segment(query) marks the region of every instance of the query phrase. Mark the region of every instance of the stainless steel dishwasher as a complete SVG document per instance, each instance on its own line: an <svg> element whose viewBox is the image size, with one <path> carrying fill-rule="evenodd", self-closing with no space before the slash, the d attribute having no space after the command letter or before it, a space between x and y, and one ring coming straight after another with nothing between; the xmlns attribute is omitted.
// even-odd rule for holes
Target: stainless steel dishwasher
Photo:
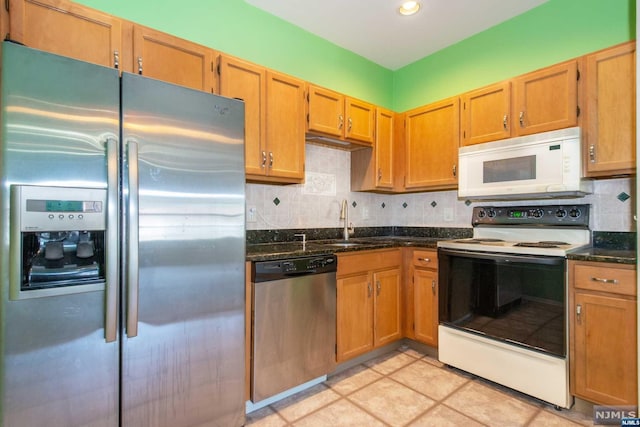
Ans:
<svg viewBox="0 0 640 427"><path fill-rule="evenodd" d="M252 336L251 397L253 402L258 402L311 380L330 373L336 365L336 273L337 259L333 254L268 261L254 262L252 268L253 297L252 302Z"/></svg>

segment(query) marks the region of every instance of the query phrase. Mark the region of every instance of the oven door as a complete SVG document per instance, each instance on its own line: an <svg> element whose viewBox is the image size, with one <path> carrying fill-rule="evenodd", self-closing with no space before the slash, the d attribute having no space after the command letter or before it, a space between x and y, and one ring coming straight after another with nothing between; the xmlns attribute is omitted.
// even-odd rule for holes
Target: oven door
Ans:
<svg viewBox="0 0 640 427"><path fill-rule="evenodd" d="M543 256L466 251L440 248L438 253L439 267L439 320L440 324L559 357L566 357L566 261L564 257Z"/></svg>

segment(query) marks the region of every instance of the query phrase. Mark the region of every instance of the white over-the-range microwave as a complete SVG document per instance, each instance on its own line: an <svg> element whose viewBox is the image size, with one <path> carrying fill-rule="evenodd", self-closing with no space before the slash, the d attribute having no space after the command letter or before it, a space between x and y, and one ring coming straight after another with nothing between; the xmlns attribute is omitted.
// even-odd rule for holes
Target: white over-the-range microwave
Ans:
<svg viewBox="0 0 640 427"><path fill-rule="evenodd" d="M579 126L564 129L459 148L459 166L458 197L466 199L525 199L567 197L581 197L592 192L592 181L582 178L581 134Z"/></svg>

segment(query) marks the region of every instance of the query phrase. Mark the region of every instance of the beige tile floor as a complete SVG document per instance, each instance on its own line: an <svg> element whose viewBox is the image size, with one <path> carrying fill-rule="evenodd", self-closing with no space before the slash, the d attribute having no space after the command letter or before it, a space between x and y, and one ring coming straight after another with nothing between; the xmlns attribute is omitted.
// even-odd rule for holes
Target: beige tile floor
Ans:
<svg viewBox="0 0 640 427"><path fill-rule="evenodd" d="M427 426L532 426L539 427L593 425L591 413L586 409L584 413L575 409L557 411L553 407L538 400L455 369L443 366L440 362L415 350L404 347L332 376L325 382L251 413L247 415L247 425L258 427L300 426L317 427Z"/></svg>

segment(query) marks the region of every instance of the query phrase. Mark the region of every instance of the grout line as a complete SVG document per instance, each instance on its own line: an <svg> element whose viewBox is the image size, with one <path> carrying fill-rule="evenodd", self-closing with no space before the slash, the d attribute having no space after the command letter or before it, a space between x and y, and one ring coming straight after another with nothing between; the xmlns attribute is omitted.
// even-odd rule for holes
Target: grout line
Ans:
<svg viewBox="0 0 640 427"><path fill-rule="evenodd" d="M405 426L411 423L442 406L486 427L486 424L448 405L446 401L466 387L474 383L499 393L510 399L514 399L536 409L523 426L528 426L544 411L552 414L578 426L583 424L581 420L576 420L569 417L571 410L556 413L549 410L549 404L521 393L512 394L500 385L476 376L446 365L438 366L431 362L431 358L427 355L417 358L416 354L422 354L414 349L414 354L407 354L401 350L395 350L372 360L353 366L347 370L359 369L358 374L366 374L368 370L380 376L374 380L347 392L340 392L329 385L325 382L321 383L323 387L323 392L328 390L336 394L338 398L313 410L291 422L286 419L272 404L267 406L274 413L288 426L292 426L299 421L328 408L328 407L341 401L348 402L386 426L391 425L353 400L352 395L385 379L389 380L423 396L434 402L429 408L417 415L406 423ZM459 377L466 380L450 392L439 399L434 398L390 376L419 362L425 363L431 367ZM409 356L413 360L387 373L381 372L375 369L376 366L401 355ZM313 397L313 394L305 399L291 403L296 404ZM353 375L345 377L342 381L349 380ZM370 362L374 362L371 367L366 365ZM257 424L261 420L256 420Z"/></svg>

